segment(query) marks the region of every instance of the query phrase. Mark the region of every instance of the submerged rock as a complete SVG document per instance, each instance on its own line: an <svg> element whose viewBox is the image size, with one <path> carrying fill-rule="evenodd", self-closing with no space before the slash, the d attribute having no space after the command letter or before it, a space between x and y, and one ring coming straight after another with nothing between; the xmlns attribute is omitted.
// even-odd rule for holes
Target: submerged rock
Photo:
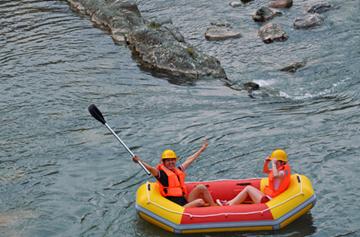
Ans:
<svg viewBox="0 0 360 237"><path fill-rule="evenodd" d="M322 24L323 22L324 21L322 16L316 13L317 14L309 14L305 16L300 18L296 18L293 25L294 25L294 28L299 29L305 29L317 26Z"/></svg>
<svg viewBox="0 0 360 237"><path fill-rule="evenodd" d="M319 14L327 11L331 9L332 7L332 5L327 2L322 1L322 2L313 3L313 4L307 6L306 8L306 12L311 13L317 13Z"/></svg>
<svg viewBox="0 0 360 237"><path fill-rule="evenodd" d="M161 18L157 18L150 21L147 21L147 24L152 24L160 26L168 24L173 24L173 22L171 18L167 17L163 17Z"/></svg>
<svg viewBox="0 0 360 237"><path fill-rule="evenodd" d="M242 3L238 1L233 1L228 4L232 7L237 7L242 6Z"/></svg>
<svg viewBox="0 0 360 237"><path fill-rule="evenodd" d="M254 82L247 82L239 84L240 83L233 82L230 80L228 78L226 82L225 80L225 85L234 90L238 91L242 91L246 90L248 92L248 96L252 98L255 98L254 93L252 92L256 91L260 91L260 85Z"/></svg>
<svg viewBox="0 0 360 237"><path fill-rule="evenodd" d="M228 4L232 7L238 7L248 3L254 0L241 0L241 2L239 1L233 1Z"/></svg>
<svg viewBox="0 0 360 237"><path fill-rule="evenodd" d="M276 8L288 8L292 7L293 3L293 0L275 0L270 2L269 7Z"/></svg>
<svg viewBox="0 0 360 237"><path fill-rule="evenodd" d="M275 17L275 16L279 16L283 14L282 13L277 11L275 11L267 7L262 7L256 11L253 15L252 17L254 21L260 22L264 22L269 20Z"/></svg>
<svg viewBox="0 0 360 237"><path fill-rule="evenodd" d="M288 35L286 33L281 27L280 25L272 23L268 23L260 28L258 34L265 44L266 43L271 43L275 41L285 41L288 39Z"/></svg>
<svg viewBox="0 0 360 237"><path fill-rule="evenodd" d="M241 0L242 3L248 3L254 0Z"/></svg>
<svg viewBox="0 0 360 237"><path fill-rule="evenodd" d="M243 84L244 89L247 90L248 94L248 96L254 99L255 97L253 93L253 91L260 90L260 85L254 82L247 82Z"/></svg>
<svg viewBox="0 0 360 237"><path fill-rule="evenodd" d="M133 1L127 0L68 0L71 7L76 10L91 16L92 21L102 28L108 29L111 33L114 41L121 42L126 41L130 48L137 57L142 68L148 69L154 72L160 72L171 77L177 77L179 76L191 79L196 79L202 77L226 78L225 72L216 58L207 55L195 49L190 45L186 43L184 38L180 32L169 22L147 22L143 19L137 6Z"/></svg>
<svg viewBox="0 0 360 237"><path fill-rule="evenodd" d="M241 36L240 32L232 30L232 27L228 24L211 24L213 25L206 29L205 36L205 38L208 40L216 41L217 40L225 40L231 38L240 38Z"/></svg>
<svg viewBox="0 0 360 237"><path fill-rule="evenodd" d="M259 84L258 84L254 82L247 82L243 84L244 89L248 91L250 91L259 90L260 88Z"/></svg>
<svg viewBox="0 0 360 237"><path fill-rule="evenodd" d="M38 215L31 211L27 210L18 210L14 209L16 210L7 211L6 213L0 213L0 227L7 227L14 226L18 226L20 222L25 220L27 219L38 218ZM14 235L17 236L22 236L20 235Z"/></svg>
<svg viewBox="0 0 360 237"><path fill-rule="evenodd" d="M306 62L297 62L293 63L279 70L281 71L290 72L290 73L294 73L300 68L304 67L306 64Z"/></svg>

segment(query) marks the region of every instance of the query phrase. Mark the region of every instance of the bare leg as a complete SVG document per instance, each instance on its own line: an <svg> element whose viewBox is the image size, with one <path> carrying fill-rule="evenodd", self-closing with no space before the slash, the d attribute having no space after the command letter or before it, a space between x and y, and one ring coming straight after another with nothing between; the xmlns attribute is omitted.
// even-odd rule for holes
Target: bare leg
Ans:
<svg viewBox="0 0 360 237"><path fill-rule="evenodd" d="M261 199L265 196L265 194L261 192L261 191L256 188L252 186L247 186L248 191L248 195L249 195L253 202L254 203L261 203Z"/></svg>
<svg viewBox="0 0 360 237"><path fill-rule="evenodd" d="M228 200L228 205L233 205L240 204L245 201L245 200L248 196L252 199L253 203L260 203L262 198L264 195L261 191L252 186L248 185L250 186L246 186L236 197L229 201Z"/></svg>
<svg viewBox="0 0 360 237"><path fill-rule="evenodd" d="M231 206L232 205L240 204L246 199L248 195L246 187L238 194L238 195L231 200L226 203Z"/></svg>
<svg viewBox="0 0 360 237"><path fill-rule="evenodd" d="M183 206L184 207L186 208L191 207L201 207L205 206L205 203L203 199L199 198L200 199L196 199L190 202Z"/></svg>
<svg viewBox="0 0 360 237"><path fill-rule="evenodd" d="M190 203L195 200L200 198L203 199L204 202L211 206L217 206L217 205L214 201L209 191L206 187L206 186L201 184L199 185L198 185L189 193L188 198L188 202Z"/></svg>

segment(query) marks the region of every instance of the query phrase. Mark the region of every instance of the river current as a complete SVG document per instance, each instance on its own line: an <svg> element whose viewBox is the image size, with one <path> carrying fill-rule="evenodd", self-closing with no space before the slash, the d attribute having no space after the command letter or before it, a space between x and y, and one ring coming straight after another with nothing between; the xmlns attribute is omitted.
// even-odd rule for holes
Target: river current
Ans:
<svg viewBox="0 0 360 237"><path fill-rule="evenodd" d="M166 77L159 78L140 69L126 45L114 43L108 33L92 25L88 17L72 11L65 1L22 0L18 1L0 0L0 237L100 236L175 236L140 219L135 212L135 193L138 186L150 178L133 162L126 151L105 128L87 113L88 104L95 103L103 113L108 123L134 152L153 165L157 163L163 149L172 148L179 154L181 162L198 149L205 138L209 139L209 147L188 170L188 180L235 179L264 176L261 172L263 160L274 149L279 147L287 150L293 171L307 176L312 181L317 197L317 204L310 212L280 231L232 233L228 236L360 236L359 182L360 130L360 5L358 0L331 0L332 9L321 14L326 18L321 26L306 30L296 30L291 26L295 18L303 14L305 5L310 1L300 0L273 21L282 24L289 37L288 41L269 44L264 44L256 34L260 26L251 19L251 13L269 1L258 1L236 8L230 7L228 1L166 1L154 0L137 2L143 16L148 19L171 18L189 43L202 51L219 59L230 80L238 84L250 81L260 84L262 89L251 98L245 91L231 89L218 80L213 79L181 84ZM204 33L210 22L225 22L243 34L241 38L217 42L205 40ZM278 69L297 61L306 61L306 65L295 73L282 72ZM216 233L196 236L224 236Z"/></svg>

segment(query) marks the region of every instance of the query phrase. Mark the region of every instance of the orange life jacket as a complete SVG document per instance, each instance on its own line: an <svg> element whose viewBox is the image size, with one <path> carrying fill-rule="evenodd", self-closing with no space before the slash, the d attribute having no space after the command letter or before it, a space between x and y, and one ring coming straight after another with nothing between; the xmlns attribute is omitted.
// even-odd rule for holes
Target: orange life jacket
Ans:
<svg viewBox="0 0 360 237"><path fill-rule="evenodd" d="M287 163L279 168L279 171L284 171L285 175L283 176L279 185L278 189L275 190L274 183L274 177L272 169L271 171L270 171L268 176L269 184L265 187L264 192L265 194L271 196L269 197L274 197L285 191L288 187L290 183L291 171L291 169L289 165Z"/></svg>
<svg viewBox="0 0 360 237"><path fill-rule="evenodd" d="M158 183L160 188L160 192L164 197L169 196L174 196L178 197L187 195L187 190L185 184L185 176L186 176L185 172L184 172L177 168L175 168L175 171L170 170L166 168L163 164L159 164L157 167L158 170L161 170L165 172L168 178L168 187L164 187L158 180Z"/></svg>

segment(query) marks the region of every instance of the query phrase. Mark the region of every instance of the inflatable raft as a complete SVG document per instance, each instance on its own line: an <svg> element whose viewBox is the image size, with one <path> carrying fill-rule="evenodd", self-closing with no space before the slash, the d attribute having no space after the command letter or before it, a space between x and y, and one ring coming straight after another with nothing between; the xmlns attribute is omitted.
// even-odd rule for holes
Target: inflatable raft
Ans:
<svg viewBox="0 0 360 237"><path fill-rule="evenodd" d="M148 182L140 186L137 191L136 202L136 209L141 218L168 231L176 233L222 232L225 231L246 231L269 230L277 230L284 227L304 214L314 206L316 201L316 197L310 181L306 176L297 174L292 174L289 188L278 196L265 203L255 204L247 203L231 206L222 206L185 208L174 203L161 196L157 183ZM230 200L240 192L245 186L250 185L263 190L268 182L268 178L254 178L256 179L236 180L220 180L201 182L192 182L186 183L189 193L193 187L199 184L203 184L207 186L214 199Z"/></svg>

